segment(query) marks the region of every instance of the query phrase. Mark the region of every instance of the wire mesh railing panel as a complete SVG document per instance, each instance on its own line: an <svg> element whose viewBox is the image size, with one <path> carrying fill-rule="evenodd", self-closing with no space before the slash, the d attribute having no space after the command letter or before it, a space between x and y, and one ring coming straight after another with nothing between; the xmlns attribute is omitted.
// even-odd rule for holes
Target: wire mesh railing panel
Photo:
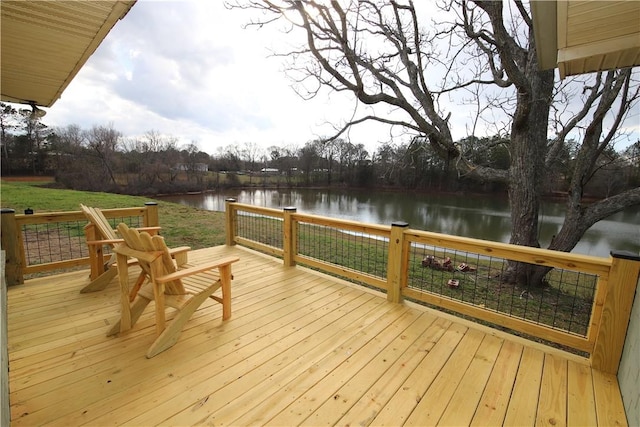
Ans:
<svg viewBox="0 0 640 427"><path fill-rule="evenodd" d="M237 225L236 232L238 236L243 238L261 243L265 245L281 249L283 248L283 220L264 215L247 212L238 212L236 220Z"/></svg>
<svg viewBox="0 0 640 427"><path fill-rule="evenodd" d="M37 224L23 224L21 230L23 237L26 265L31 266L88 257L88 252L84 230L87 221L81 220L48 222ZM123 222L133 228L142 227L143 218L139 216L117 217L107 219L115 230L117 224ZM110 245L104 245L104 253L110 253Z"/></svg>
<svg viewBox="0 0 640 427"><path fill-rule="evenodd" d="M439 247L431 247L415 244L411 248L408 276L408 287L477 306L509 316L586 337L588 332L598 276L596 275L549 267L542 286L519 284L526 275L539 274L541 266L519 262L497 257L483 256L474 253ZM522 280L514 281L518 277Z"/></svg>
<svg viewBox="0 0 640 427"><path fill-rule="evenodd" d="M33 224L23 225L21 230L23 237L25 256L27 265L34 265L87 257L88 253L85 236L84 235L83 228L86 222L76 221L69 221L67 222L59 222L39 224Z"/></svg>
<svg viewBox="0 0 640 427"><path fill-rule="evenodd" d="M321 225L300 223L298 230L298 254L381 278L386 279L388 258L388 239L380 236L367 233L349 232L339 228Z"/></svg>

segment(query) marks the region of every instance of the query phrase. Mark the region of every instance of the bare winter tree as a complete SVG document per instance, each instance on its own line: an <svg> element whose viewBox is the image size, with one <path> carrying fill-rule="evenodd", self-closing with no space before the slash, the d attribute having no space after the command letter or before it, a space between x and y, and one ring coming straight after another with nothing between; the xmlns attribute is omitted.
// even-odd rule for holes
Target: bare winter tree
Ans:
<svg viewBox="0 0 640 427"><path fill-rule="evenodd" d="M567 209L564 224L547 247L570 252L588 228L598 221L629 206L640 204L640 187L593 203L583 200L585 185L589 182L600 154L614 143L632 107L637 103L639 86L631 69L609 71L587 79L556 81L553 70L541 71L538 67L532 21L526 4L519 0L513 2L452 0L441 6L435 22L434 2L361 0L329 1L271 0L244 2L235 6L259 10L261 18L251 23L257 26L284 24L293 41L298 33L303 37L300 47L284 54L290 61L289 72L303 97L313 97L323 88L351 94L359 105L374 106L347 120L334 137L365 121L380 122L412 132L416 144L427 143L445 160L454 161L459 173L483 180L508 184L512 223L511 244L539 247L540 210L546 172L569 137L580 140L567 198ZM508 170L480 165L466 158L452 138L453 123L466 128L471 137L483 127L494 136L501 132L507 139L511 158ZM507 279L526 284L541 284L547 271L543 268L514 266ZM471 99L476 113L470 118L461 117L458 106L467 106ZM555 136L547 134L550 127L555 128Z"/></svg>
<svg viewBox="0 0 640 427"><path fill-rule="evenodd" d="M62 128L58 128L54 131L58 138L54 143L54 149L56 161L56 173L59 179L61 174L65 174L77 168L78 160L82 156L82 152L86 144L85 133L78 125L72 124Z"/></svg>
<svg viewBox="0 0 640 427"><path fill-rule="evenodd" d="M203 184L207 171L202 169L201 165L208 163L209 156L205 153L200 151L199 145L197 141L193 141L183 147L182 151L184 155L185 164L188 181L195 179L196 183L200 185Z"/></svg>
<svg viewBox="0 0 640 427"><path fill-rule="evenodd" d="M143 136L122 141L122 147L126 155L126 168L129 173L130 184L139 186L141 188L149 188L160 183L173 183L177 178L179 170L177 166L182 160L178 148L178 139L174 136L163 134L153 129L146 132Z"/></svg>
<svg viewBox="0 0 640 427"><path fill-rule="evenodd" d="M241 158L245 163L245 167L249 172L249 183L251 184L254 172L255 172L257 162L262 155L262 149L257 143L253 142L245 142L240 152Z"/></svg>
<svg viewBox="0 0 640 427"><path fill-rule="evenodd" d="M267 149L269 153L271 165L278 169L279 175L285 177L287 185L291 185L295 167L296 167L298 159L297 154L299 150L295 145L283 146L285 147L276 146L272 146Z"/></svg>
<svg viewBox="0 0 640 427"><path fill-rule="evenodd" d="M86 131L84 137L92 155L95 157L102 168L102 171L97 170L93 172L99 177L103 177L107 179L111 185L116 186L117 184L115 176L115 164L116 158L115 154L118 148L122 136L121 133L114 129L112 123L108 126L93 126L90 130Z"/></svg>

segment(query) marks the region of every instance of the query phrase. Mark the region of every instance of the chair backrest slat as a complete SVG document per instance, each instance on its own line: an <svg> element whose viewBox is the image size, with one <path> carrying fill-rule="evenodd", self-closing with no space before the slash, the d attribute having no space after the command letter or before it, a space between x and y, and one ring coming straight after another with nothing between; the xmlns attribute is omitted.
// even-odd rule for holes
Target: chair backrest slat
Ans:
<svg viewBox="0 0 640 427"><path fill-rule="evenodd" d="M102 212L98 209L81 204L81 209L87 218L98 230L104 239L110 240L117 239L118 237L107 219Z"/></svg>
<svg viewBox="0 0 640 427"><path fill-rule="evenodd" d="M161 263L162 261L163 274L170 274L177 270L172 258L162 236L151 236L146 232L138 232L137 230L130 228L125 223L121 223L116 227L125 244L132 249L142 252L162 252ZM165 284L165 294L185 294L184 286L180 280ZM150 274L150 268L149 264L139 259L140 265L147 274Z"/></svg>

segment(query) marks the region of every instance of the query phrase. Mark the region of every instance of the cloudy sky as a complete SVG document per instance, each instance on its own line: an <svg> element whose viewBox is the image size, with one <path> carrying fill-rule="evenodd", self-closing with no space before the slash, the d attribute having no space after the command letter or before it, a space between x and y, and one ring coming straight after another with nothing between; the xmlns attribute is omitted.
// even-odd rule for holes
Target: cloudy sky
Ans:
<svg viewBox="0 0 640 427"><path fill-rule="evenodd" d="M264 147L272 145L295 145L300 147L314 138L331 134L332 128L328 123L337 123L352 113L353 102L345 96L326 93L311 101L304 101L296 95L283 71L284 60L270 56L274 49L286 48L291 39L274 28L243 28L250 18L246 11L225 9L222 1L176 1L139 0L124 19L118 23L55 104L48 111L44 121L48 126L65 126L73 123L85 128L113 123L114 127L128 137L140 136L151 130L176 137L184 144L195 141L202 150L212 154L221 146L254 142ZM388 131L379 126L368 126L350 134L351 141L375 148L379 141L388 140Z"/></svg>
<svg viewBox="0 0 640 427"><path fill-rule="evenodd" d="M117 24L44 118L44 123L50 126L80 125L84 130L96 125L112 125L127 137L139 137L152 130L178 139L180 145L196 142L201 150L214 154L219 148L251 142L265 148L271 145L302 147L306 141L332 134L332 125L349 119L354 113L354 101L346 94L323 92L313 100L303 101L291 88L291 80L283 73L284 59L270 56L273 51L285 51L299 41L271 26L260 29L243 27L250 21L249 11L227 10L220 0L189 0L177 1L139 0L125 18ZM345 136L353 143L363 143L372 154L381 142L390 141L389 129L383 125L368 124L359 126ZM466 136L466 123L471 114L458 103L451 106L453 135L457 139ZM637 110L634 122L640 121ZM635 123L634 136L640 123ZM432 3L422 3L429 9Z"/></svg>

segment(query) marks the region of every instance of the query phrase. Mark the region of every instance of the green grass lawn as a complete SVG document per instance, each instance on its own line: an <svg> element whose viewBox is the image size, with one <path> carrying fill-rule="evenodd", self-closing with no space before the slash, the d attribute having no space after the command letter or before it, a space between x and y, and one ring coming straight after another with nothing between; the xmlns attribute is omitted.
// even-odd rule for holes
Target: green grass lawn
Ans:
<svg viewBox="0 0 640 427"><path fill-rule="evenodd" d="M34 181L28 182L13 182L2 180L0 184L0 207L13 209L18 213L23 213L25 209L30 208L37 212L53 212L78 211L80 203L104 209L143 206L145 202L152 201L158 203L160 224L162 228L162 233L169 246L189 246L196 249L224 244L225 232L224 213L207 211L174 203L156 200L144 197L48 188L40 186L41 182Z"/></svg>

